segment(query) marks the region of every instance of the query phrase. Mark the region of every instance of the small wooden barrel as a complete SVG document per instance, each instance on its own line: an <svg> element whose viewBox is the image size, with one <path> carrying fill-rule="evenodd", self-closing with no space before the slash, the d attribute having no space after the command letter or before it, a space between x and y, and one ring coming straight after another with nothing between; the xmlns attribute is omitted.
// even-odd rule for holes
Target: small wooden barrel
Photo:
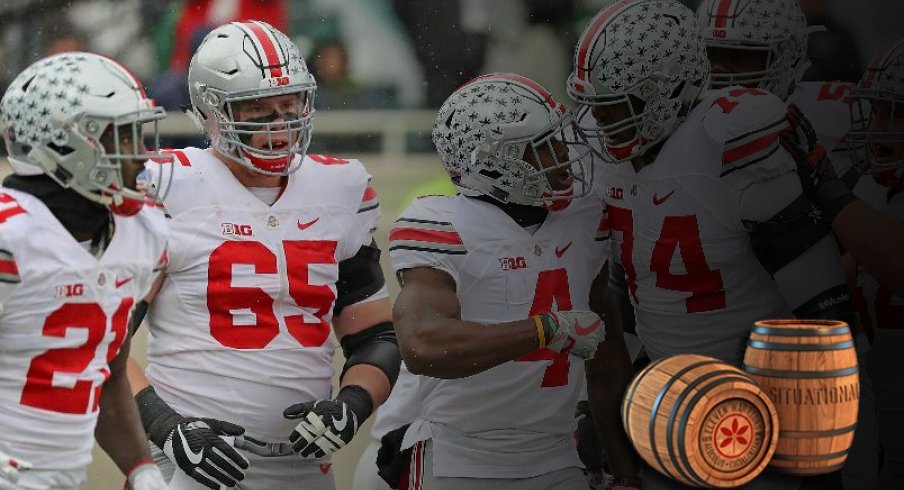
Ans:
<svg viewBox="0 0 904 490"><path fill-rule="evenodd" d="M749 341L743 368L769 395L778 412L781 427L778 446L770 466L781 472L798 475L815 475L835 471L843 466L853 438L858 413L859 385L857 357L848 324L838 321L812 320L768 320L756 322Z"/></svg>
<svg viewBox="0 0 904 490"><path fill-rule="evenodd" d="M679 355L656 361L636 375L629 387L622 405L622 419L625 429L635 448L647 463L661 473L686 484L698 487L726 488L739 486L755 478L766 466L777 442L777 414L767 395L742 371L714 358L697 355Z"/></svg>

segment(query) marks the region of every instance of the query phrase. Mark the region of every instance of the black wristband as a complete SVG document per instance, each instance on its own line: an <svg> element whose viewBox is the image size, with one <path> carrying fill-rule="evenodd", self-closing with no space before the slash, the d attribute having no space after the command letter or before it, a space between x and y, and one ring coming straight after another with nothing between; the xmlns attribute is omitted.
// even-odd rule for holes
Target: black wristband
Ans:
<svg viewBox="0 0 904 490"><path fill-rule="evenodd" d="M135 400L138 407L144 429L148 435L150 440L162 450L168 436L183 417L174 410L156 394L153 386L149 386L139 391L135 396Z"/></svg>
<svg viewBox="0 0 904 490"><path fill-rule="evenodd" d="M836 178L826 182L817 190L816 197L817 202L826 215L827 223L831 224L840 211L850 203L857 199L848 187L842 182Z"/></svg>
<svg viewBox="0 0 904 490"><path fill-rule="evenodd" d="M359 385L349 385L342 388L336 397L336 400L344 402L356 416L359 426L373 413L373 401L369 392Z"/></svg>

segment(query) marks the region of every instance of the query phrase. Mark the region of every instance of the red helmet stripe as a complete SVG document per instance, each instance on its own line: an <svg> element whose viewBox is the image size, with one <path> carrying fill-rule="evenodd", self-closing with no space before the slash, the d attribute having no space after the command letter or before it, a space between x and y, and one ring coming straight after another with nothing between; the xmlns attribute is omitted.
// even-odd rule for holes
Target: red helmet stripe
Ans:
<svg viewBox="0 0 904 490"><path fill-rule="evenodd" d="M605 23L615 14L622 11L622 8L641 0L620 0L606 8L595 16L581 38L576 60L576 68L578 72L578 77L582 80L587 80L588 73L587 66L587 57L591 47L596 38L598 33Z"/></svg>
<svg viewBox="0 0 904 490"><path fill-rule="evenodd" d="M735 2L735 0L718 0L718 7L716 13L716 17L715 24L714 28L719 29L724 29L727 27L728 17L732 6Z"/></svg>
<svg viewBox="0 0 904 490"><path fill-rule="evenodd" d="M871 88L876 78L885 67L890 56L904 46L904 37L901 37L883 47L875 57L873 62L868 66L866 75L860 84L860 88Z"/></svg>
<svg viewBox="0 0 904 490"><path fill-rule="evenodd" d="M120 63L110 58L104 57L122 70L128 79L132 81L134 88L139 91L140 94L143 99L147 99L148 97L146 93L143 85L141 81L130 70Z"/></svg>
<svg viewBox="0 0 904 490"><path fill-rule="evenodd" d="M263 52L266 59L266 65L269 69L270 77L274 78L283 76L282 72L280 56L271 32L259 22L253 21L240 23L245 26L253 33L252 38L256 40Z"/></svg>

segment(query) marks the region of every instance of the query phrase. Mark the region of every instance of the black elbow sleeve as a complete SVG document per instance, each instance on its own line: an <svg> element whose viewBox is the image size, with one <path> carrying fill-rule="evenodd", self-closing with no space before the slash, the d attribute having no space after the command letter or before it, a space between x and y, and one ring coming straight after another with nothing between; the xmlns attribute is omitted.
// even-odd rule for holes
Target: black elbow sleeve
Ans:
<svg viewBox="0 0 904 490"><path fill-rule="evenodd" d="M346 358L346 362L343 368L342 377L350 367L360 364L371 365L381 370L389 379L390 385L394 385L399 375L401 360L398 344L392 322L383 322L356 333L344 336L340 342L341 347Z"/></svg>
<svg viewBox="0 0 904 490"><path fill-rule="evenodd" d="M361 301L376 293L386 284L379 261L382 253L374 241L368 246L362 246L354 257L339 262L339 277L336 285L337 289L337 296L333 311L334 315L340 314L343 308Z"/></svg>

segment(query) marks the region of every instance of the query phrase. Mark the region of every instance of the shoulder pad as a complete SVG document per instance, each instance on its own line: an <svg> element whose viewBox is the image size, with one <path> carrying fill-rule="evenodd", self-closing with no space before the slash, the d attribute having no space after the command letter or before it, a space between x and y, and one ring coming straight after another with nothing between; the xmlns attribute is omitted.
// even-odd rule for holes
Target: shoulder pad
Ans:
<svg viewBox="0 0 904 490"><path fill-rule="evenodd" d="M401 250L411 250L426 251L452 255L464 255L466 251L461 238L451 222L452 212L451 208L455 198L447 196L429 196L415 199L402 213L393 226L390 233L390 251Z"/></svg>
<svg viewBox="0 0 904 490"><path fill-rule="evenodd" d="M703 121L708 136L718 143L723 143L763 129L785 120L787 111L786 103L771 93L764 90L734 87L710 92L700 103L706 110Z"/></svg>

